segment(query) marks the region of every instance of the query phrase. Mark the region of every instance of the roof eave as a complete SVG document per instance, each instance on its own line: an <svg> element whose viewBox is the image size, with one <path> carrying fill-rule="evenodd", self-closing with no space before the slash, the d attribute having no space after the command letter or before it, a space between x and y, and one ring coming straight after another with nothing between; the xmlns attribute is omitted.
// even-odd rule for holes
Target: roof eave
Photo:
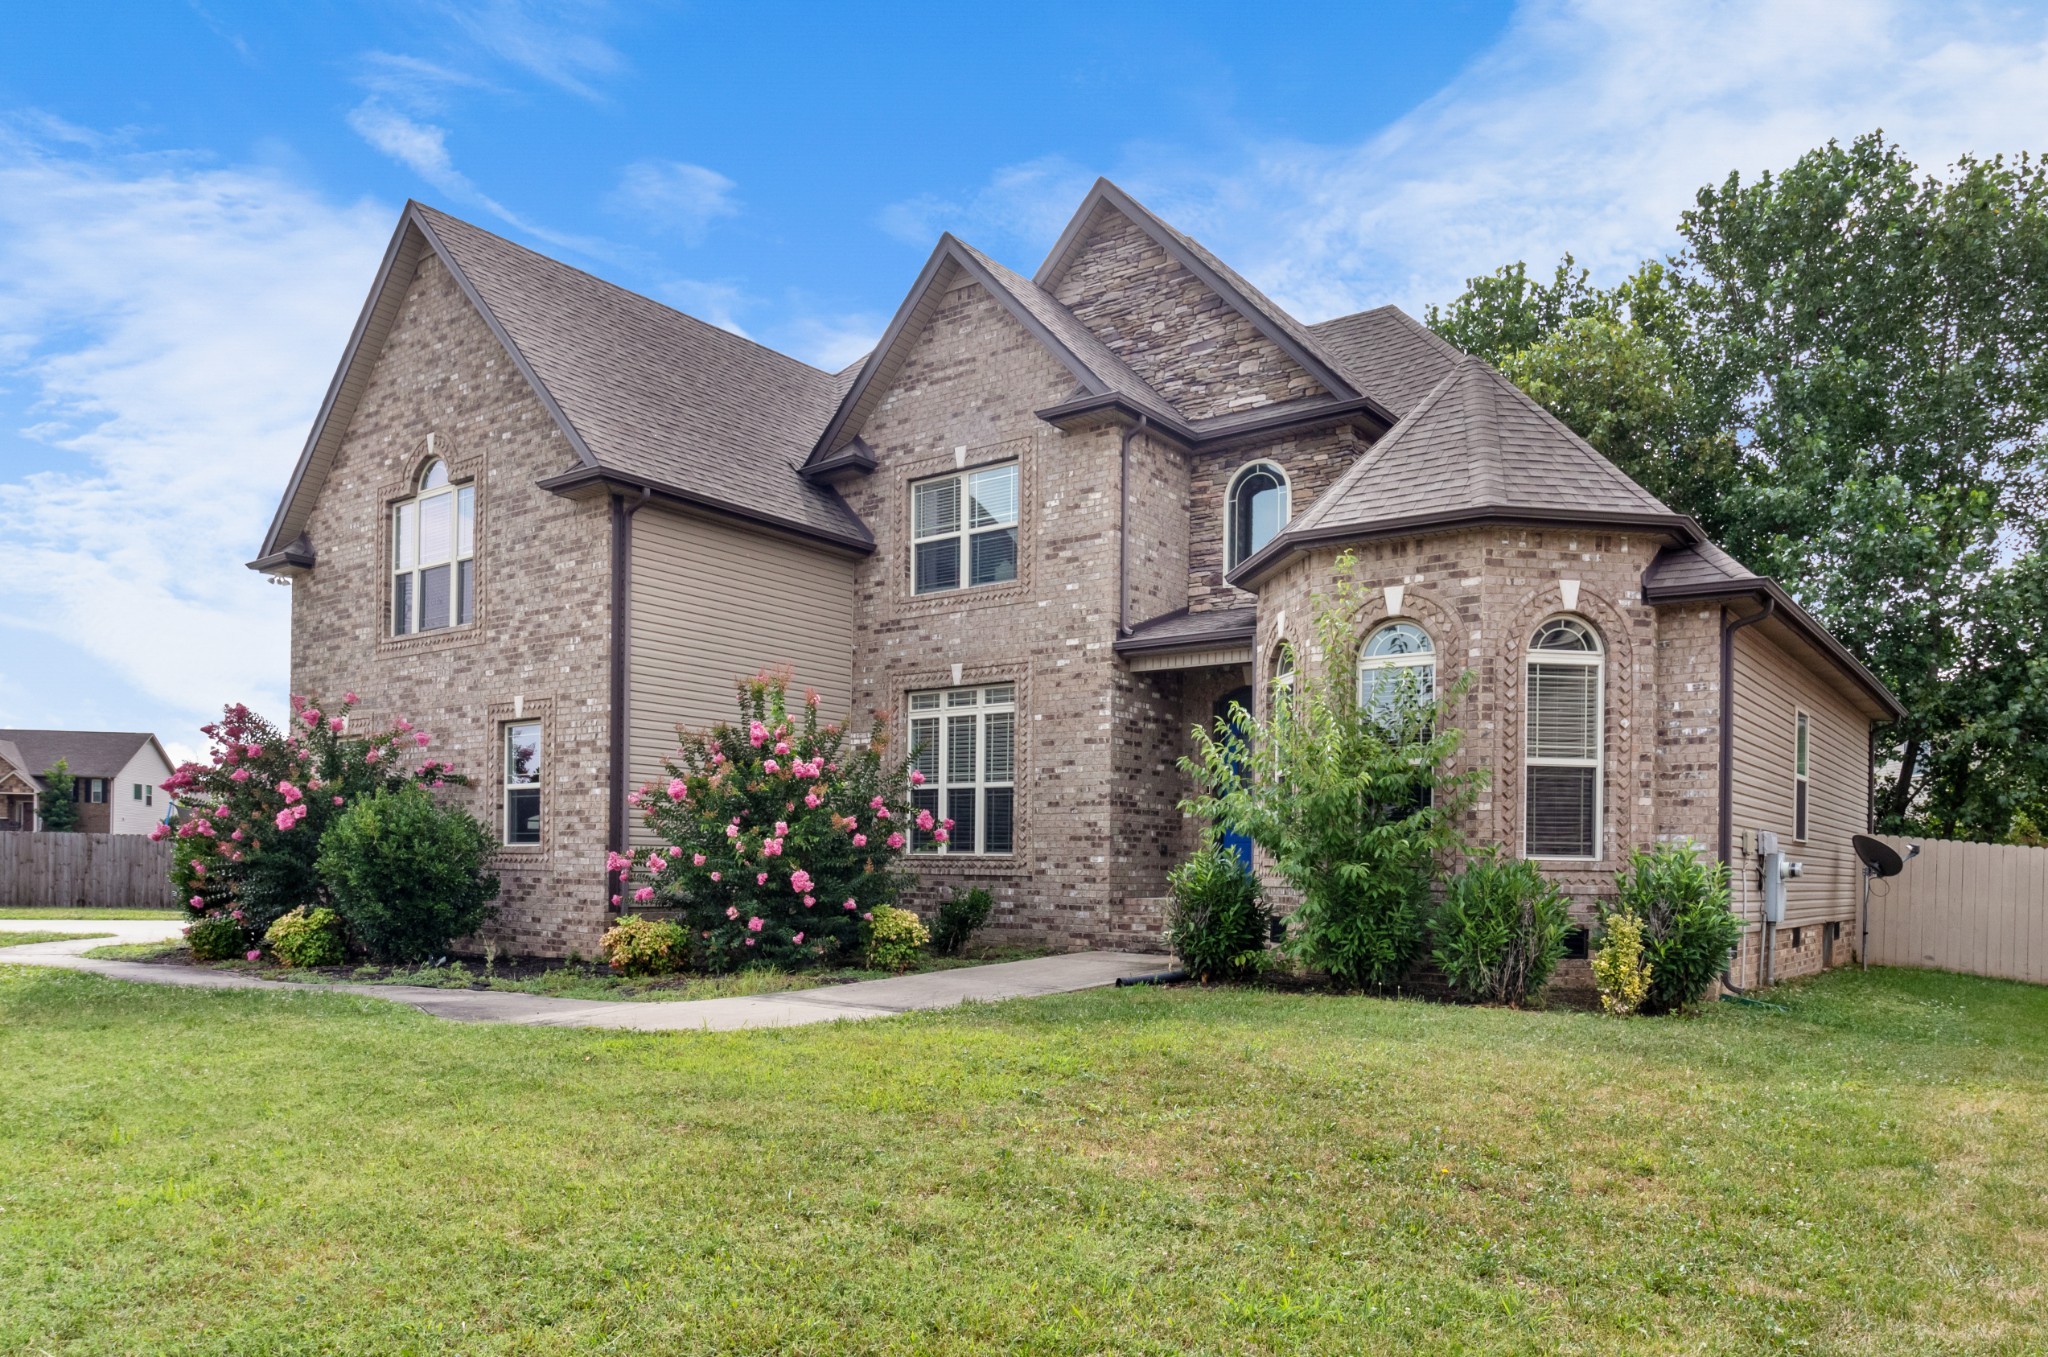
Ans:
<svg viewBox="0 0 2048 1357"><path fill-rule="evenodd" d="M1721 603L1744 598L1771 601L1778 617L1853 681L1893 722L1902 719L1908 714L1902 702L1827 629L1803 609L1782 585L1769 577L1758 577L1663 589L1645 583L1644 601L1654 606L1670 606L1691 603Z"/></svg>
<svg viewBox="0 0 2048 1357"><path fill-rule="evenodd" d="M865 533L844 533L764 512L754 507L639 475L599 466L576 468L534 481L537 488L574 500L597 498L615 494L648 498L740 520L806 540L862 554L871 554L877 549L873 537Z"/></svg>
<svg viewBox="0 0 2048 1357"><path fill-rule="evenodd" d="M290 577L311 571L315 564L315 553L305 537L302 535L285 549L262 556L247 563L246 568L277 577Z"/></svg>

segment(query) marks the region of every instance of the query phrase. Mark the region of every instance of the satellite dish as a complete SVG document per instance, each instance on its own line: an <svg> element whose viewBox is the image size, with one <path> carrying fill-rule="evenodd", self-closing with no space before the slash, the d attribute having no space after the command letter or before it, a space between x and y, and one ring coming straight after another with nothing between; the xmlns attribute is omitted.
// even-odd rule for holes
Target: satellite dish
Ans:
<svg viewBox="0 0 2048 1357"><path fill-rule="evenodd" d="M1852 836L1852 846L1870 876L1885 878L1896 876L1903 870L1905 860L1894 848L1875 838L1859 834Z"/></svg>

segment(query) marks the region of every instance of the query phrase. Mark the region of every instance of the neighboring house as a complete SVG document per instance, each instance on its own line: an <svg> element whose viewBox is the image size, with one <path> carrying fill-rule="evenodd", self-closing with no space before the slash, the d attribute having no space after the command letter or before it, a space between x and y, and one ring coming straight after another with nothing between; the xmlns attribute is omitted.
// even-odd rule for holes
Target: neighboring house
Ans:
<svg viewBox="0 0 2048 1357"><path fill-rule="evenodd" d="M1001 933L1064 945L1149 943L1159 936L1168 871L1200 838L1178 809L1189 728L1278 680L1282 639L1301 642L1340 552L1354 551L1369 603L1357 632L1373 684L1394 667L1445 680L1471 669L1463 758L1492 774L1467 831L1539 860L1589 911L1631 849L1685 835L1728 858L1754 920L1755 829L1776 832L1808 866L1776 944L1781 975L1816 966L1857 907L1849 834L1867 824L1869 731L1899 713L1895 699L1773 583L1750 574L1500 377L1390 306L1306 326L1106 181L1090 192L1051 255L1029 279L943 236L875 351L845 372L825 373L419 205L409 204L254 568L293 581L293 686L323 696L360 689L382 717L410 716L477 785L470 794L504 839L502 937L525 951L590 950L609 912L604 853L642 839L625 793L657 774L676 727L730 717L735 676L782 664L863 730L878 711L923 749L924 802L959 822L952 842L918 861L922 895L979 883L995 891ZM1761 947L1752 928L1737 969L1755 975Z"/></svg>
<svg viewBox="0 0 2048 1357"><path fill-rule="evenodd" d="M160 743L151 733L0 729L0 831L27 831L41 829L37 798L46 790L40 775L63 759L74 779L73 799L79 807L78 832L144 834L163 821L170 804L161 786L173 770Z"/></svg>

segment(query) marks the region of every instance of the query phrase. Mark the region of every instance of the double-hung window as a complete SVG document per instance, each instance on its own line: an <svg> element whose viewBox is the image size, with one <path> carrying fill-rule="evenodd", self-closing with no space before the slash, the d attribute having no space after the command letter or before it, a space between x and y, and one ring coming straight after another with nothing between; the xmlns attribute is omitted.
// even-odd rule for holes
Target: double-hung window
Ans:
<svg viewBox="0 0 2048 1357"><path fill-rule="evenodd" d="M445 462L436 460L424 471L416 496L393 507L391 622L392 635L400 636L469 623L474 618L474 487L451 485Z"/></svg>
<svg viewBox="0 0 2048 1357"><path fill-rule="evenodd" d="M911 847L916 852L1007 854L1014 850L1017 710L1013 683L915 693L910 696L910 730L914 767L924 778L912 791L913 809L932 813L935 831L912 830ZM946 843L937 842L935 829L949 818L953 823Z"/></svg>
<svg viewBox="0 0 2048 1357"><path fill-rule="evenodd" d="M1534 858L1598 858L1600 844L1602 743L1603 656L1598 636L1582 620L1566 617L1545 621L1532 638L1527 663L1527 715L1524 761L1525 799L1525 855Z"/></svg>
<svg viewBox="0 0 2048 1357"><path fill-rule="evenodd" d="M1794 841L1804 841L1808 837L1810 720L1808 713L1797 710L1795 721Z"/></svg>
<svg viewBox="0 0 2048 1357"><path fill-rule="evenodd" d="M504 842L509 845L539 845L541 841L541 822L542 728L539 722L517 722L504 725Z"/></svg>
<svg viewBox="0 0 2048 1357"><path fill-rule="evenodd" d="M1010 581L1017 577L1019 505L1019 465L1014 462L921 481L912 484L913 590L917 595Z"/></svg>

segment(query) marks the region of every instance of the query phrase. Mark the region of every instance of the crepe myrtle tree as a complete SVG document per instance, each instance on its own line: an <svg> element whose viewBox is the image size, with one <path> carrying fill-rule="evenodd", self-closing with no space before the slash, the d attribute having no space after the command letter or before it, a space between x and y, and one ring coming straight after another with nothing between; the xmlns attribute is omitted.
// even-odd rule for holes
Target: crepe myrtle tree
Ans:
<svg viewBox="0 0 2048 1357"><path fill-rule="evenodd" d="M181 808L178 824L153 829L151 839L175 836L173 878L191 916L229 916L253 939L260 939L273 921L294 908L330 906L329 890L316 868L325 827L350 804L377 791L416 783L431 789L467 784L445 761L430 756L413 763L431 743L430 735L403 718L387 729L350 734L346 716L359 700L351 691L335 706L294 694L291 720L281 729L239 702L225 708L221 720L201 728L211 743L208 760L182 763L162 785Z"/></svg>
<svg viewBox="0 0 2048 1357"><path fill-rule="evenodd" d="M612 854L608 864L622 884L613 904L675 910L686 929L695 962L708 970L728 970L755 963L797 967L859 952L871 914L894 903L913 878L901 868L912 824L944 844L953 825L909 804L909 787L922 779L892 747L889 727L879 713L868 741L857 745L839 724L820 721L818 692L806 691L799 713L788 710L789 672L770 671L738 682L739 721L679 733L680 745L665 765L666 778L640 786L627 797L664 844L634 855Z"/></svg>

